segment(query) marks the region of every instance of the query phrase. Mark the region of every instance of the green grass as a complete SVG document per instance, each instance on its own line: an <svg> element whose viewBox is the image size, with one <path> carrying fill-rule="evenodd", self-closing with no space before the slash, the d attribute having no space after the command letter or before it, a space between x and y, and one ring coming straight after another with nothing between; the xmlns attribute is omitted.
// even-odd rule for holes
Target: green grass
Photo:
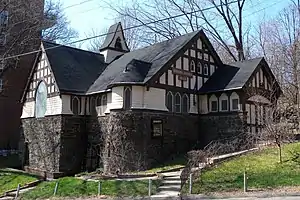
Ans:
<svg viewBox="0 0 300 200"><path fill-rule="evenodd" d="M163 163L150 169L143 172L144 173L156 173L162 171L170 170L178 168L183 167L186 165L187 161L186 157L187 156L183 155L171 156L170 159L167 160Z"/></svg>
<svg viewBox="0 0 300 200"><path fill-rule="evenodd" d="M117 181L101 180L101 194L111 196L144 196L148 194L148 180L138 181ZM89 196L93 196L98 194L98 183L91 181L86 181L78 179L71 177L66 177L56 180L59 181L57 193L56 197L74 197ZM49 182L44 182L40 184L34 189L27 192L23 194L21 199L44 199L53 197L53 194L56 183L56 181ZM156 193L158 187L160 183L159 179L152 182L152 193Z"/></svg>
<svg viewBox="0 0 300 200"><path fill-rule="evenodd" d="M300 186L300 166L295 163L288 161L290 157L289 150L296 150L300 153L300 143L284 145L283 150L283 159L284 161L281 165L278 161L278 148L268 148L259 152L255 152L244 155L222 163L210 169L208 169L202 173L201 177L195 180L193 186L193 193L205 193L223 191L243 190L243 175L245 168L249 177L248 182L249 189L264 189L288 186ZM187 184L184 188L184 192L187 192Z"/></svg>
<svg viewBox="0 0 300 200"><path fill-rule="evenodd" d="M0 169L0 196L5 192L9 190L16 189L19 183L22 186L33 181L37 180L37 178L35 176L29 175L25 173L12 171L5 169Z"/></svg>

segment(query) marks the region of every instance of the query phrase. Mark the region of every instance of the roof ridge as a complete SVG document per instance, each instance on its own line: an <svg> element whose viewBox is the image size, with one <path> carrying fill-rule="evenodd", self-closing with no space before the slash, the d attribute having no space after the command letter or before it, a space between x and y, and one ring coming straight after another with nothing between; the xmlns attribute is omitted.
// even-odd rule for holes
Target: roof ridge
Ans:
<svg viewBox="0 0 300 200"><path fill-rule="evenodd" d="M56 43L54 42L43 40L41 41L47 43L61 47L64 47L72 49L79 51L90 53L96 54L99 55L103 55L99 53L101 52L95 52L82 49L74 47L61 44Z"/></svg>
<svg viewBox="0 0 300 200"><path fill-rule="evenodd" d="M201 31L202 30L198 30L196 31L195 31L181 35L170 39L158 42L144 47L137 49L131 51L131 52L135 52L141 50L143 50L147 48L152 47L152 46L161 44L165 42L171 41L177 39L181 38L179 37L185 37L183 36L195 34ZM130 53L129 51L128 53Z"/></svg>

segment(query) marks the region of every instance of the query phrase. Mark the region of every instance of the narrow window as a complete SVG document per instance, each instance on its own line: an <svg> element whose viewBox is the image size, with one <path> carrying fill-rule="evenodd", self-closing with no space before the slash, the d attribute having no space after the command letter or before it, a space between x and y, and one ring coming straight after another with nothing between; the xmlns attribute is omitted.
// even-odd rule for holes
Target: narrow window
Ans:
<svg viewBox="0 0 300 200"><path fill-rule="evenodd" d="M167 95L167 101L166 105L167 107L170 112L173 112L173 96L172 92L168 92Z"/></svg>
<svg viewBox="0 0 300 200"><path fill-rule="evenodd" d="M91 115L96 115L97 114L96 109L96 99L93 97L91 97L90 102L90 111Z"/></svg>
<svg viewBox="0 0 300 200"><path fill-rule="evenodd" d="M79 115L80 111L80 102L78 98L79 97L73 97L72 100L72 111L74 115Z"/></svg>
<svg viewBox="0 0 300 200"><path fill-rule="evenodd" d="M123 49L122 46L120 37L119 36L116 40L115 47L117 49L122 50Z"/></svg>
<svg viewBox="0 0 300 200"><path fill-rule="evenodd" d="M101 106L101 95L99 95L100 96L97 96L96 104L97 108L99 106Z"/></svg>
<svg viewBox="0 0 300 200"><path fill-rule="evenodd" d="M103 96L102 94L101 103L101 115L104 115L107 107L107 96L105 93Z"/></svg>
<svg viewBox="0 0 300 200"><path fill-rule="evenodd" d="M36 118L40 118L44 117L47 109L47 87L44 81L41 81L36 91L35 108L35 114Z"/></svg>
<svg viewBox="0 0 300 200"><path fill-rule="evenodd" d="M198 62L197 67L197 73L200 74L201 74L201 72L202 66L200 62Z"/></svg>
<svg viewBox="0 0 300 200"><path fill-rule="evenodd" d="M189 111L189 99L187 95L185 94L182 99L182 112L184 113L188 113Z"/></svg>
<svg viewBox="0 0 300 200"><path fill-rule="evenodd" d="M214 100L212 101L211 102L211 111L213 112L217 112L218 110L218 102Z"/></svg>
<svg viewBox="0 0 300 200"><path fill-rule="evenodd" d="M221 100L221 110L224 111L228 111L228 100Z"/></svg>
<svg viewBox="0 0 300 200"><path fill-rule="evenodd" d="M232 110L239 110L239 99L232 99Z"/></svg>
<svg viewBox="0 0 300 200"><path fill-rule="evenodd" d="M190 69L191 71L195 71L195 63L193 59L190 64Z"/></svg>
<svg viewBox="0 0 300 200"><path fill-rule="evenodd" d="M176 93L175 98L175 112L180 113L181 111L181 97L179 93Z"/></svg>
<svg viewBox="0 0 300 200"><path fill-rule="evenodd" d="M151 129L152 127L152 137L161 137L163 134L163 127L162 120L152 120Z"/></svg>
<svg viewBox="0 0 300 200"><path fill-rule="evenodd" d="M204 72L203 70L204 75L208 75L208 64L204 64L204 70L203 68Z"/></svg>
<svg viewBox="0 0 300 200"><path fill-rule="evenodd" d="M132 99L131 89L130 87L126 87L124 91L124 109L129 110L127 109L131 109Z"/></svg>

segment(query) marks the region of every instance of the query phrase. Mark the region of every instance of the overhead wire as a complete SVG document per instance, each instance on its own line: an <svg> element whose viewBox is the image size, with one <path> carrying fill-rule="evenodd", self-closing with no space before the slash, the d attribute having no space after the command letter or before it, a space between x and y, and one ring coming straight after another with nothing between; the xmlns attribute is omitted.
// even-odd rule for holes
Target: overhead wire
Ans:
<svg viewBox="0 0 300 200"><path fill-rule="evenodd" d="M216 6L212 6L206 8L195 10L196 11L187 12L180 14L156 20L145 23L141 23L141 24L129 27L123 29L124 31L142 27L168 20L176 18L195 13L210 10L215 8ZM49 47L44 49L45 51L57 48L82 42L106 36L112 34L116 33L114 32L110 32L101 34L95 36L87 37L86 38L70 42L63 45L62 44L58 44L52 47ZM25 56L36 53L41 52L40 48L39 50L32 51L15 55L5 57L0 60L6 60L19 57ZM95 1L93 0L88 0L63 8L66 9L80 5L81 5L88 2ZM254 12L249 15L245 16L247 17L261 11L266 9L267 7L264 8ZM229 5L235 3L236 3L240 0L235 0L224 5ZM273 6L279 3L281 1L278 1L268 6L269 7ZM221 5L217 5L218 8L219 7L223 5ZM121 31L122 30L118 30L117 32Z"/></svg>
<svg viewBox="0 0 300 200"><path fill-rule="evenodd" d="M216 6L212 6L206 8L195 10L196 11L186 12L181 14L175 15L168 17L152 21L145 23L141 23L141 24L129 27L123 29L124 31L142 27L168 20L180 17L191 14L199 12L201 12L209 10L216 8ZM68 45L74 44L90 40L101 37L105 36L116 33L114 32L107 32L109 33L105 33L90 37L70 42L63 45L61 44L55 45L57 46L49 47L44 49L45 51L61 47ZM25 56L41 52L40 48L39 50L30 51L28 52L10 56L5 57L0 60L6 60L19 57ZM224 5L229 5L235 3L236 3L240 0L235 0ZM217 7L223 6L224 4L222 5L217 5ZM93 0L86 0L88 1L84 1L84 2L91 1ZM122 31L120 30L116 31L118 32Z"/></svg>

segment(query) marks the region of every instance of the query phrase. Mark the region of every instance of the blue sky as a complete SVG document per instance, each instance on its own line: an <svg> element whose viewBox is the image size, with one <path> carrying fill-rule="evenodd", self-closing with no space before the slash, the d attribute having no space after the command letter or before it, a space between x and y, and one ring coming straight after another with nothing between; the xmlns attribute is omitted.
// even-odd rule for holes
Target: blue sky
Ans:
<svg viewBox="0 0 300 200"><path fill-rule="evenodd" d="M107 28L115 22L114 17L117 15L101 0L90 0L87 3L86 0L61 0L64 7L74 6L69 8L65 9L66 14L71 23L71 26L79 32L79 39L84 38L91 34L92 30L93 30L99 34L104 32ZM281 9L287 6L290 0L249 0L249 4L245 8L245 14L244 20L253 25L264 18L269 18L276 15ZM106 0L108 1L119 4L121 0ZM130 2L130 0L125 0L126 1ZM80 5L75 6L79 3ZM124 0L122 2L124 3Z"/></svg>

